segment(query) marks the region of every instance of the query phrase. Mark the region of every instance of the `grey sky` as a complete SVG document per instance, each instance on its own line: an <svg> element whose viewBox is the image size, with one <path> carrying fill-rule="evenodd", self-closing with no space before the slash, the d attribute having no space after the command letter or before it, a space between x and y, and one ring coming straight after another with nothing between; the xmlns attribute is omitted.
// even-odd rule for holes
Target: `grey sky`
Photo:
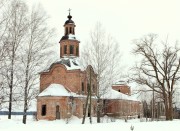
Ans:
<svg viewBox="0 0 180 131"><path fill-rule="evenodd" d="M107 32L111 34L118 41L122 51L123 51L123 62L126 64L132 65L131 61L136 58L129 54L132 49L132 39L139 38L144 35L150 33L155 33L159 35L160 39L164 40L168 34L170 40L174 41L175 40L180 40L180 0L27 0L31 3L41 3L51 18L51 25L57 29L57 39L56 37L57 44L64 32L63 27L64 22L67 18L68 12L67 10L70 8L72 9L71 14L76 25L76 34L80 40L82 45L84 45L88 39L90 30L92 30L96 22L98 21L102 23Z"/></svg>

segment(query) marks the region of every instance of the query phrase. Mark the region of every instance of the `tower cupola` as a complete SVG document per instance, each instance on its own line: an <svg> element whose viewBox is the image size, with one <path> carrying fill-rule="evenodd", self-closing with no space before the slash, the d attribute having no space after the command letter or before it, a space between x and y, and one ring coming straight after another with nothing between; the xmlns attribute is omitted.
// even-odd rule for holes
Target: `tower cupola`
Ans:
<svg viewBox="0 0 180 131"><path fill-rule="evenodd" d="M71 10L69 8L68 12L69 10L69 15L67 16L68 20L66 21L64 25L65 31L64 30L65 34L63 35L67 35L71 34L75 35L75 24L73 20L72 21L72 17L70 13Z"/></svg>
<svg viewBox="0 0 180 131"><path fill-rule="evenodd" d="M59 44L60 42L60 56L61 58L68 57L79 57L79 45L80 41L76 39L75 32L75 28L76 26L73 20L72 21L72 17L70 13L71 13L69 8L68 12L69 10L69 15L67 16L68 20L65 21L64 28L64 36L62 36L62 39L61 37Z"/></svg>
<svg viewBox="0 0 180 131"><path fill-rule="evenodd" d="M75 24L73 20L71 20L72 16L70 15L70 11L68 17L67 15L68 20L66 21L64 25L69 24Z"/></svg>

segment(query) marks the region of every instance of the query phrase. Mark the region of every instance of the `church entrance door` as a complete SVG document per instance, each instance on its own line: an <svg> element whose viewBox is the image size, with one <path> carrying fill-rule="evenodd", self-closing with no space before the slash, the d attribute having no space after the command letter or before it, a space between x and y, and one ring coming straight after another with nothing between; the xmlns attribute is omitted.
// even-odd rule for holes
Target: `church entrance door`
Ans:
<svg viewBox="0 0 180 131"><path fill-rule="evenodd" d="M58 104L56 107L56 119L60 119L60 115L59 106Z"/></svg>

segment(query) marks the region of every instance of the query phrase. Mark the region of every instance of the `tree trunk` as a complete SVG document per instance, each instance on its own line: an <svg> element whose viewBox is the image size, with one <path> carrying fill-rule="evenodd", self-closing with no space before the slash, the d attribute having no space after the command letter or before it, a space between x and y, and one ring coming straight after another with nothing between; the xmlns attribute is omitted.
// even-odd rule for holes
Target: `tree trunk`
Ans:
<svg viewBox="0 0 180 131"><path fill-rule="evenodd" d="M98 97L97 104L97 123L100 123L100 99Z"/></svg>
<svg viewBox="0 0 180 131"><path fill-rule="evenodd" d="M29 80L28 82L29 68L29 61L28 61L26 69L25 79L25 83L24 96L24 108L23 119L23 123L26 124L27 113L26 115L27 111L27 109L28 103L27 105L28 101L28 91L27 93L28 85Z"/></svg>
<svg viewBox="0 0 180 131"><path fill-rule="evenodd" d="M92 118L91 107L92 101L91 103L91 98L92 92L91 94L92 89L91 85L92 87L91 76L91 67L90 69L90 84L89 91L90 101L89 106L90 118L89 117L91 125L92 123Z"/></svg>
<svg viewBox="0 0 180 131"><path fill-rule="evenodd" d="M24 105L23 118L23 123L26 124L27 112L27 108L28 104L26 103L28 103L27 98L27 86L26 84L25 88L24 97ZM27 81L26 83L27 84Z"/></svg>
<svg viewBox="0 0 180 131"><path fill-rule="evenodd" d="M28 110L24 109L23 118L23 123L26 124L27 114L26 115L27 111Z"/></svg>
<svg viewBox="0 0 180 131"><path fill-rule="evenodd" d="M165 112L166 112L166 120L172 120L172 115L170 114L173 114L169 111L171 111L170 108L167 108Z"/></svg>
<svg viewBox="0 0 180 131"><path fill-rule="evenodd" d="M89 94L89 88L88 90L88 94L87 95L85 108L83 112L83 117L82 124L86 123L85 122L86 113L88 106ZM83 106L83 108L84 108L84 107Z"/></svg>
<svg viewBox="0 0 180 131"><path fill-rule="evenodd" d="M152 121L154 121L155 117L155 106L154 93L154 84L153 87L153 93L152 106Z"/></svg>
<svg viewBox="0 0 180 131"><path fill-rule="evenodd" d="M8 119L11 119L11 114L12 114L12 85L10 85L10 94L9 94L9 112L8 112ZM12 80L11 80L12 81ZM12 83L12 82L11 82Z"/></svg>
<svg viewBox="0 0 180 131"><path fill-rule="evenodd" d="M9 94L10 92L9 97L9 108L8 119L11 119L12 109L12 98L13 90L12 92L13 87L14 73L14 57L15 55L13 51L11 63L11 67L10 72L11 70L10 81L10 85L9 86L10 90ZM14 51L14 48L13 49Z"/></svg>
<svg viewBox="0 0 180 131"><path fill-rule="evenodd" d="M172 100L172 96L170 92L168 98L169 103L167 104L169 104L168 108L169 106L168 111L168 117L169 119L167 120L173 120L173 111Z"/></svg>
<svg viewBox="0 0 180 131"><path fill-rule="evenodd" d="M166 96L165 99L166 99L165 102L165 110L166 120L172 120L173 119L172 110L172 97L170 96Z"/></svg>

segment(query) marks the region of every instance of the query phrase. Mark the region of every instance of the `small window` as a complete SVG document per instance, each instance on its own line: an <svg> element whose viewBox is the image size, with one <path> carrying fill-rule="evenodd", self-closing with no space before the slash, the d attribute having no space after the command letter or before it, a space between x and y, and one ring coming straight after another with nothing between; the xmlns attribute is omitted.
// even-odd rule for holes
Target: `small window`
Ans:
<svg viewBox="0 0 180 131"><path fill-rule="evenodd" d="M56 108L56 112L59 112L59 105L57 105Z"/></svg>
<svg viewBox="0 0 180 131"><path fill-rule="evenodd" d="M69 34L68 33L68 27L66 27L66 31L65 35Z"/></svg>
<svg viewBox="0 0 180 131"><path fill-rule="evenodd" d="M74 27L73 29L73 35L74 33Z"/></svg>
<svg viewBox="0 0 180 131"><path fill-rule="evenodd" d="M73 54L74 50L74 46L72 45L70 45L70 54Z"/></svg>
<svg viewBox="0 0 180 131"><path fill-rule="evenodd" d="M78 56L79 52L79 50L77 46L76 48L76 56Z"/></svg>
<svg viewBox="0 0 180 131"><path fill-rule="evenodd" d="M70 27L70 33L72 33L72 27Z"/></svg>
<svg viewBox="0 0 180 131"><path fill-rule="evenodd" d="M81 88L82 92L84 92L84 83L82 81L82 88L81 86L82 90Z"/></svg>
<svg viewBox="0 0 180 131"><path fill-rule="evenodd" d="M118 91L121 92L120 88Z"/></svg>
<svg viewBox="0 0 180 131"><path fill-rule="evenodd" d="M106 100L103 100L103 104L105 107L106 101Z"/></svg>
<svg viewBox="0 0 180 131"><path fill-rule="evenodd" d="M46 115L46 105L42 105L42 110L41 115L44 116Z"/></svg>
<svg viewBox="0 0 180 131"><path fill-rule="evenodd" d="M62 47L60 47L60 53L62 56Z"/></svg>
<svg viewBox="0 0 180 131"><path fill-rule="evenodd" d="M67 45L64 45L64 54L67 54Z"/></svg>

